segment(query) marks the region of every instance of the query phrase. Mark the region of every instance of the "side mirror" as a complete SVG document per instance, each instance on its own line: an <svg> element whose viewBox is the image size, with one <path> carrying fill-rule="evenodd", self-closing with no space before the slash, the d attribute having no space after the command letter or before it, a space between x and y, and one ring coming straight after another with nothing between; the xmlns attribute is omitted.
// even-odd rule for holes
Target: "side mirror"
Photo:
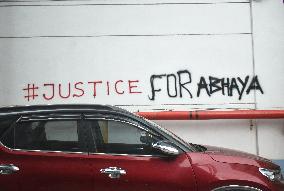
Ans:
<svg viewBox="0 0 284 191"><path fill-rule="evenodd" d="M164 154L172 156L176 156L180 154L180 152L171 142L167 141L159 141L157 142L152 144L152 148L153 148L159 151Z"/></svg>
<svg viewBox="0 0 284 191"><path fill-rule="evenodd" d="M145 144L150 145L154 142L158 141L150 134L146 132L142 132L144 133L141 133L140 141Z"/></svg>

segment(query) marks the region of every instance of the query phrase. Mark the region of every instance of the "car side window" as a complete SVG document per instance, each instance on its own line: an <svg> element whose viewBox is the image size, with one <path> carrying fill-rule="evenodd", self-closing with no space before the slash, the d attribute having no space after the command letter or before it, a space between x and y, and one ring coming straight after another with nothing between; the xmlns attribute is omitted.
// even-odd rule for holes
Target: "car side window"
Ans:
<svg viewBox="0 0 284 191"><path fill-rule="evenodd" d="M13 148L13 133L11 129L11 126L16 122L16 118L11 118L7 119L4 119L0 120L0 139L1 143L7 147L11 148L12 146Z"/></svg>
<svg viewBox="0 0 284 191"><path fill-rule="evenodd" d="M86 137L83 132L79 129L80 125L80 122L76 120L53 120L49 121L31 121L21 122L17 123L11 132L14 142L12 148L17 149L31 150L52 151L75 152L87 152Z"/></svg>
<svg viewBox="0 0 284 191"><path fill-rule="evenodd" d="M121 154L146 155L155 155L158 153L150 146L154 143L162 139L162 138L149 132L146 130L129 123L120 121L110 120L90 120L93 135L95 142L96 152L102 153Z"/></svg>

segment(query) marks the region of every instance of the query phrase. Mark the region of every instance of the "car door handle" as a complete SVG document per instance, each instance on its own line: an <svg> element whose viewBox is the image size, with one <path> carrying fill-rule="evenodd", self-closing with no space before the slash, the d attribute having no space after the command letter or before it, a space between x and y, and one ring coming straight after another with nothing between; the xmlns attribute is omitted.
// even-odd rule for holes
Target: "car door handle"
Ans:
<svg viewBox="0 0 284 191"><path fill-rule="evenodd" d="M7 174L11 174L16 172L19 171L19 168L16 166L12 164L0 164L0 174L6 175Z"/></svg>
<svg viewBox="0 0 284 191"><path fill-rule="evenodd" d="M116 167L107 167L109 168L101 169L100 172L104 174L109 174L107 175L111 178L120 178L121 175L125 175L126 173L126 171L120 168Z"/></svg>

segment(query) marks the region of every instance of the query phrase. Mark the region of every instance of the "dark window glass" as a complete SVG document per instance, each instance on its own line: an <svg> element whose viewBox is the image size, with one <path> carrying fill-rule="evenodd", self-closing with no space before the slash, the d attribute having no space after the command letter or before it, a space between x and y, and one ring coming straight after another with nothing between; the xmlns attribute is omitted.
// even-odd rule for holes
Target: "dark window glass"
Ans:
<svg viewBox="0 0 284 191"><path fill-rule="evenodd" d="M92 129L93 136L95 140L96 152L102 153L125 154L148 155L152 155L157 154L151 147L152 143L159 141L161 138L150 133L143 129L141 129L131 124L124 122L108 120L97 120L89 121L90 125Z"/></svg>
<svg viewBox="0 0 284 191"><path fill-rule="evenodd" d="M78 152L82 152L86 151L85 137L83 133L79 131L79 121L65 120L67 121L42 121L26 122L22 122L16 125L15 130L15 149L36 150L57 151Z"/></svg>
<svg viewBox="0 0 284 191"><path fill-rule="evenodd" d="M0 122L0 136L2 136L5 131L7 131L10 126L14 121L14 119L10 118L12 119L1 119Z"/></svg>
<svg viewBox="0 0 284 191"><path fill-rule="evenodd" d="M18 119L14 118L10 118L6 119L0 120L0 140L2 144L10 148L13 147L14 136L13 132L13 128L10 126Z"/></svg>

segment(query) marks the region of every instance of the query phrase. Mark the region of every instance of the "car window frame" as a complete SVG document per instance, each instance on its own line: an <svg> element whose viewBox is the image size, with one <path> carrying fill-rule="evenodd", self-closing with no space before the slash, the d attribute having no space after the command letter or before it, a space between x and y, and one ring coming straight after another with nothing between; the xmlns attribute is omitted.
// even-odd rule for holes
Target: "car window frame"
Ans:
<svg viewBox="0 0 284 191"><path fill-rule="evenodd" d="M136 126L143 127L142 129L150 130L149 131L154 133L154 135L157 135L173 143L182 153L187 152L196 152L194 149L187 145L181 143L166 133L159 129L162 127L158 128L146 121L141 117L135 115L131 113L123 113L116 111L90 111L86 110L78 111L73 111L67 110L69 111L56 112L58 111L36 112L28 112L19 114L12 114L8 116L17 116L18 118L17 122L21 120L51 120L55 118L59 120L63 119L67 119L68 117L73 119L74 115L78 120L95 119L113 119L122 121L126 121ZM89 148L88 152L75 152L57 151L31 150L27 150L26 151L36 152L51 153L51 152L58 153L69 153L90 154L88 153L97 154L107 154L105 153L95 153ZM1 145L7 149L12 150L25 151L25 150L17 149L14 149L7 147L0 141L0 145ZM112 154L115 155L128 155L126 154ZM88 138L87 142L93 141ZM143 156L149 156L148 154ZM90 147L90 144L87 146ZM1 116L1 118L3 117L5 116ZM142 156L144 155L139 155Z"/></svg>
<svg viewBox="0 0 284 191"><path fill-rule="evenodd" d="M137 121L135 121L131 118L123 117L116 117L105 115L107 116L89 115L85 115L84 120L98 120L115 121L125 123L129 125L131 125L138 129L143 130L150 134L154 136L163 138L164 140L168 140L167 137L164 136L158 132L152 130L152 128L150 128ZM151 154L127 154L113 153L95 152L91 152L88 154L93 155L99 155L118 156L126 156L145 157L167 157L167 155L161 153ZM174 145L178 147L178 148L181 152L185 152L182 149L175 144Z"/></svg>
<svg viewBox="0 0 284 191"><path fill-rule="evenodd" d="M201 152L195 146L188 142L180 138L181 137L176 138L171 135L172 133L158 125L154 122L143 117L127 111L125 110L119 111L110 111L99 113L100 112L92 113L87 113L83 115L90 116L96 116L105 117L114 116L114 118L121 118L130 119L136 123L140 125L145 126L165 138L176 146L184 152Z"/></svg>
<svg viewBox="0 0 284 191"><path fill-rule="evenodd" d="M72 120L76 120L79 122L78 127L79 131L81 131L82 125L81 126L83 119L82 114L77 113L69 114L55 114L51 113L51 114L44 115L46 114L25 115L21 116L16 120L10 126L5 133L12 130L13 129L21 122L25 122L44 121L55 121ZM16 152L18 151L23 152L33 152L46 154L49 153L76 154L89 155L89 142L90 140L88 136L85 141L87 141L87 152L83 151L77 152L70 151L44 150L24 149L11 148L5 145L0 141L0 145L9 150L9 151ZM15 140L14 141L13 139L13 144L15 144ZM14 139L15 139L15 135L14 134ZM89 131L88 129L85 130Z"/></svg>

